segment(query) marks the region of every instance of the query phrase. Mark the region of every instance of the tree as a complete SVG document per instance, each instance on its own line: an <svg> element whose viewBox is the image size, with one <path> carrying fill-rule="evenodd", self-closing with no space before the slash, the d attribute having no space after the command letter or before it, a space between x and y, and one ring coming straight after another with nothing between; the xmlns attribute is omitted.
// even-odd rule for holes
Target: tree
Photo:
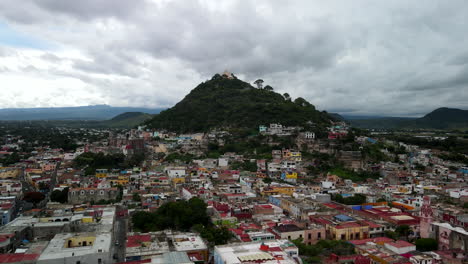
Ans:
<svg viewBox="0 0 468 264"><path fill-rule="evenodd" d="M295 99L294 102L296 104L304 107L309 106L311 106L311 104L303 98L301 97L299 97Z"/></svg>
<svg viewBox="0 0 468 264"><path fill-rule="evenodd" d="M407 240L409 235L411 231L411 230L410 226L406 225L401 225L399 226L395 229L395 231L401 238L401 236L405 236Z"/></svg>
<svg viewBox="0 0 468 264"><path fill-rule="evenodd" d="M258 79L253 83L257 85L258 89L262 89L263 83L264 81L262 79Z"/></svg>
<svg viewBox="0 0 468 264"><path fill-rule="evenodd" d="M63 203L67 203L68 201L68 192L69 188L68 187L61 190L55 190L52 192L50 197L51 201L56 202Z"/></svg>
<svg viewBox="0 0 468 264"><path fill-rule="evenodd" d="M288 93L284 93L283 95L284 99L290 101L291 99L290 95Z"/></svg>
<svg viewBox="0 0 468 264"><path fill-rule="evenodd" d="M205 239L213 245L217 245L226 244L232 236L232 235L228 228L224 227L215 227L211 225L205 227L205 226L198 224L193 227L193 230L199 233L200 233L201 237Z"/></svg>
<svg viewBox="0 0 468 264"><path fill-rule="evenodd" d="M273 87L269 85L266 85L264 88L264 90L269 91L274 91Z"/></svg>
<svg viewBox="0 0 468 264"><path fill-rule="evenodd" d="M316 257L323 254L328 254L333 253L339 255L349 255L354 254L354 245L345 241L337 240L320 240L317 244L313 245L307 245L303 243L303 238L297 239L291 241L298 247L300 256L312 257Z"/></svg>
<svg viewBox="0 0 468 264"><path fill-rule="evenodd" d="M421 238L417 240L416 240L415 244L418 251L430 251L437 250L438 246L438 244L436 240L432 238Z"/></svg>
<svg viewBox="0 0 468 264"><path fill-rule="evenodd" d="M386 230L384 233L386 237L396 240L398 239L398 234L395 232L394 231Z"/></svg>
<svg viewBox="0 0 468 264"><path fill-rule="evenodd" d="M205 202L198 198L193 198L188 201L181 201L165 203L154 212L139 212L138 214L134 214L132 218L133 222L135 228L144 232L154 231L168 229L174 229L184 231L190 230L194 225L199 224L207 227L210 223L210 219L206 211L207 206Z"/></svg>
<svg viewBox="0 0 468 264"><path fill-rule="evenodd" d="M32 203L35 205L40 202L45 198L45 195L39 192L29 192L25 194L23 198L24 201Z"/></svg>
<svg viewBox="0 0 468 264"><path fill-rule="evenodd" d="M43 182L40 182L38 188L39 186L39 190L45 190L43 191L49 190L49 185Z"/></svg>
<svg viewBox="0 0 468 264"><path fill-rule="evenodd" d="M332 195L332 200L337 201L335 202L342 203L348 205L357 205L362 204L366 202L367 198L365 195L361 194L355 194L352 196L344 198L341 194L335 194L337 195Z"/></svg>
<svg viewBox="0 0 468 264"><path fill-rule="evenodd" d="M273 180L269 177L265 177L267 178L263 178L263 182L267 184L270 184L272 181Z"/></svg>
<svg viewBox="0 0 468 264"><path fill-rule="evenodd" d="M139 202L141 201L141 198L139 194L137 193L133 193L132 199L134 200L132 201Z"/></svg>

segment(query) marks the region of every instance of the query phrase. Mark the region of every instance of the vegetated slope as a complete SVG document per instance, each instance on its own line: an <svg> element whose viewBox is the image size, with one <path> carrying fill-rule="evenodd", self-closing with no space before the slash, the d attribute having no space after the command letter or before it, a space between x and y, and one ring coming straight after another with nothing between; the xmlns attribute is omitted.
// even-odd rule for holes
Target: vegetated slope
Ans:
<svg viewBox="0 0 468 264"><path fill-rule="evenodd" d="M331 119L337 122L347 121L346 120L344 117L337 113L328 113Z"/></svg>
<svg viewBox="0 0 468 264"><path fill-rule="evenodd" d="M451 108L439 108L431 112L420 118L406 118L392 117L372 119L348 120L353 126L364 128L389 129L468 129L468 110L464 110Z"/></svg>
<svg viewBox="0 0 468 264"><path fill-rule="evenodd" d="M195 88L181 101L173 107L161 112L145 123L150 128L166 129L178 132L196 132L221 127L240 127L253 128L259 125L267 125L271 123L280 123L284 125L304 125L309 121L319 124L329 123L330 117L326 112L317 111L313 105L300 97L293 101L287 97L269 90L253 88L250 84L236 78L232 79L216 74L212 79L200 84Z"/></svg>
<svg viewBox="0 0 468 264"><path fill-rule="evenodd" d="M153 115L145 113L139 112L125 112L127 113L120 114L109 120L105 121L102 122L105 127L114 128L130 128L135 127L147 120L153 117Z"/></svg>
<svg viewBox="0 0 468 264"><path fill-rule="evenodd" d="M417 127L428 128L445 129L468 128L468 110L464 110L451 108L442 107L444 108L439 108L426 115L423 117L416 120L415 124Z"/></svg>

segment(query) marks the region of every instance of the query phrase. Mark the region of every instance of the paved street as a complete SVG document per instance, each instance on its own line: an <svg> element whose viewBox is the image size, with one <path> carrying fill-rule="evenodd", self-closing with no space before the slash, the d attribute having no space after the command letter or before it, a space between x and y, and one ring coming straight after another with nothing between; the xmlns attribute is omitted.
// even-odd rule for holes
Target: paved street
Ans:
<svg viewBox="0 0 468 264"><path fill-rule="evenodd" d="M49 200L50 195L52 190L54 189L57 182L57 174L59 167L60 169L61 162L58 162L56 167L55 169L51 174L51 179L49 192L45 193L45 197L43 201L42 202L37 204L37 208L41 208L45 206ZM19 179L22 185L22 188L23 194L30 192L32 192L37 191L35 187L32 185L30 183L26 178L25 172L25 168L23 166L19 175ZM21 214L21 213L32 209L33 208L33 204L20 200L18 204L17 214Z"/></svg>
<svg viewBox="0 0 468 264"><path fill-rule="evenodd" d="M114 226L114 235L113 250L112 254L115 258L114 257L115 262L123 262L124 260L125 244L126 240L127 226L128 220L127 216L116 216L116 220ZM119 206L117 206L117 211L123 209Z"/></svg>

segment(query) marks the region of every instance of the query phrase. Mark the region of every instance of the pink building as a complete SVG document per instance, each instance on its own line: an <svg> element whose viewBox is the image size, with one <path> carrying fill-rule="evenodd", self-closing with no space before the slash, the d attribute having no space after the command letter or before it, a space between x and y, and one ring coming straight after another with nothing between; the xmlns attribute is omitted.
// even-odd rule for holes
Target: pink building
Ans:
<svg viewBox="0 0 468 264"><path fill-rule="evenodd" d="M433 211L431 207L431 201L429 196L424 196L423 200L423 204L421 208L420 215L420 236L423 238L428 238L430 237L431 225L433 218Z"/></svg>

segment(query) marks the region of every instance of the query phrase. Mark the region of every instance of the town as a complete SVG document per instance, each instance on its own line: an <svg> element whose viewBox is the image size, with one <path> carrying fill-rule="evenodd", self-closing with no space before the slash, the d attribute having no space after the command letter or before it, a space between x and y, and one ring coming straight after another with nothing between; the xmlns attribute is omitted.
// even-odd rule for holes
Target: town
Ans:
<svg viewBox="0 0 468 264"><path fill-rule="evenodd" d="M132 129L65 128L13 128L7 124L1 125L0 178L1 198L0 263L71 263L75 264L96 263L198 263L230 264L245 263L360 263L411 263L415 264L466 263L468 247L468 169L465 157L452 154L453 147L466 145L466 134L414 132L410 135L384 131L355 129L343 121L331 121L324 130L311 122L304 126L288 126L278 123L263 124L253 129L215 129L202 133L178 133L142 126Z"/></svg>

